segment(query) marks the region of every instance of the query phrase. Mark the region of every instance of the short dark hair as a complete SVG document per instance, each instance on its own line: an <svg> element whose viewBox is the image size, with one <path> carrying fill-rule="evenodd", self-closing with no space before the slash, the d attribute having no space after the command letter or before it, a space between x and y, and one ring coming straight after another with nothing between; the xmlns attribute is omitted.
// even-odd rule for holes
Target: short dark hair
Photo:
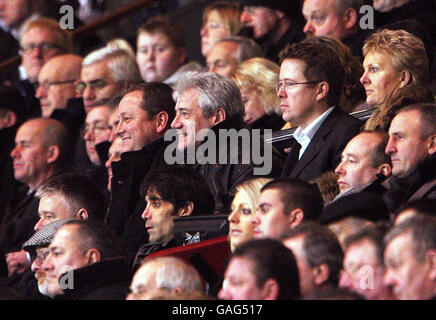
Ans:
<svg viewBox="0 0 436 320"><path fill-rule="evenodd" d="M271 278L277 281L280 287L277 300L287 300L298 299L300 296L299 276L297 264L294 254L279 241L272 239L259 239L246 242L237 247L233 253L231 259L238 257L248 259L254 263L254 273L256 277L256 283L257 287L263 286L266 281Z"/></svg>
<svg viewBox="0 0 436 320"><path fill-rule="evenodd" d="M215 204L214 199L209 186L206 180L199 172L192 168L183 166L170 166L164 170L152 172L144 178L141 189L141 194L144 198L148 191L155 191L161 196L163 200L170 202L174 207L174 212L185 206L187 202L191 202L195 205L191 215L206 215L213 214Z"/></svg>
<svg viewBox="0 0 436 320"><path fill-rule="evenodd" d="M422 262L425 258L425 256L428 250L432 249L436 250L436 222L433 218L426 216L416 216L408 219L402 223L394 227L386 236L384 240L385 248L395 238L401 235L410 233L412 236L412 241L413 253L416 260Z"/></svg>
<svg viewBox="0 0 436 320"><path fill-rule="evenodd" d="M288 44L280 53L280 64L287 59L295 59L303 61L306 65L304 75L307 81L324 81L328 83L329 87L329 91L326 99L329 106L339 105L344 90L345 76L345 67L341 62L339 56L333 48L329 44L320 42L316 43L308 39L298 43Z"/></svg>
<svg viewBox="0 0 436 320"><path fill-rule="evenodd" d="M72 220L65 223L62 228L68 225L77 226L76 240L79 242L79 246L85 251L95 248L100 252L101 260L105 260L117 258L122 256L119 242L113 230L99 221L83 220Z"/></svg>
<svg viewBox="0 0 436 320"><path fill-rule="evenodd" d="M305 258L307 263L311 268L319 266L323 264L327 264L329 268L329 275L328 282L335 286L339 284L340 273L342 266L344 254L340 244L335 234L329 229L316 222L310 221L296 226L282 235L281 241L300 236L303 236L303 247L305 254Z"/></svg>
<svg viewBox="0 0 436 320"><path fill-rule="evenodd" d="M24 99L16 87L0 84L0 114L5 114L8 110L14 112L17 118L17 125L19 126L27 117L25 103Z"/></svg>
<svg viewBox="0 0 436 320"><path fill-rule="evenodd" d="M142 83L134 86L124 94L124 96L134 91L140 91L142 95L142 101L140 107L147 112L148 117L151 119L155 117L159 112L163 111L167 113L169 117L167 125L168 129L175 116L175 102L173 98L173 89L168 85L163 83L157 82L148 82L146 83Z"/></svg>
<svg viewBox="0 0 436 320"><path fill-rule="evenodd" d="M75 214L82 208L87 210L89 219L105 220L104 219L106 212L106 204L104 196L100 190L90 178L80 173L66 173L53 176L44 181L37 189L36 196L40 198L44 196L59 195L65 199L69 206L71 215Z"/></svg>
<svg viewBox="0 0 436 320"><path fill-rule="evenodd" d="M361 230L354 234L352 234L346 238L344 243L345 251L351 246L360 242L367 240L371 242L374 246L376 250L376 254L377 262L380 266L384 266L384 250L385 248L383 240L390 228L389 224L385 222L381 222L373 225L369 225L365 227Z"/></svg>
<svg viewBox="0 0 436 320"><path fill-rule="evenodd" d="M276 179L264 185L260 192L270 189L275 189L279 190L281 195L280 198L284 205L286 213L298 208L302 209L304 213L304 220L316 220L321 215L323 208L323 199L316 185L297 179L287 178L283 179Z"/></svg>

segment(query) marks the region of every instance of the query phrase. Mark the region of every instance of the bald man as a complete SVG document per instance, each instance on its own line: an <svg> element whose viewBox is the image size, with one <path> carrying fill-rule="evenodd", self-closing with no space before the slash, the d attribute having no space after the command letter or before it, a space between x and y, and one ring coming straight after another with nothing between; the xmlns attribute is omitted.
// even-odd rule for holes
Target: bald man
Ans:
<svg viewBox="0 0 436 320"><path fill-rule="evenodd" d="M66 109L68 100L76 97L76 83L80 78L82 59L80 56L69 54L65 54L53 58L46 62L42 68L38 76L38 86L35 95L40 101L42 117L49 118L55 109Z"/></svg>
<svg viewBox="0 0 436 320"><path fill-rule="evenodd" d="M10 275L18 271L24 271L26 267L30 266L30 262L25 255L14 252L20 250L23 243L32 236L34 227L38 220L38 209L39 199L34 196L35 190L48 178L64 171L65 164L69 157L69 133L66 127L59 121L52 119L36 118L25 122L18 130L15 139L15 147L11 153L13 161L14 178L25 185L15 191L6 211L0 228L0 251L8 253L7 262Z"/></svg>

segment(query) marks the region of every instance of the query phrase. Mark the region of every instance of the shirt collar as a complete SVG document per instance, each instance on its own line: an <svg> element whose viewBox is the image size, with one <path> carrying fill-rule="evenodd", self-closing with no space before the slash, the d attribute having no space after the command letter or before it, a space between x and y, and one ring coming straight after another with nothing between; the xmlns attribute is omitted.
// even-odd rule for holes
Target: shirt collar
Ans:
<svg viewBox="0 0 436 320"><path fill-rule="evenodd" d="M310 123L307 127L303 129L300 127L297 128L294 134L293 134L298 143L303 144L305 140L309 139L310 140L312 139L324 121L333 110L335 106L328 108L325 112L316 119Z"/></svg>

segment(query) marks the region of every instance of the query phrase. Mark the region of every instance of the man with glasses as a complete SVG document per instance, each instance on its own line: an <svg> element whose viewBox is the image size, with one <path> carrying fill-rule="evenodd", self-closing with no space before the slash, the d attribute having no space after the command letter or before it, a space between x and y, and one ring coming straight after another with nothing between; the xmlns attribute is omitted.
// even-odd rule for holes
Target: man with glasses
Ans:
<svg viewBox="0 0 436 320"><path fill-rule="evenodd" d="M136 63L135 56L124 50L117 48L107 46L92 52L83 59L80 81L77 86L78 93L82 96L86 113L97 103L95 102L108 98L112 98L126 90L134 84L142 82L139 69Z"/></svg>
<svg viewBox="0 0 436 320"><path fill-rule="evenodd" d="M49 60L42 68L38 76L38 83L35 97L36 96L40 101L42 117L47 118L51 117L53 113L56 109L66 109L68 100L76 96L76 88L75 84L80 77L82 58L76 55L70 54L55 57Z"/></svg>
<svg viewBox="0 0 436 320"><path fill-rule="evenodd" d="M345 69L334 50L326 44L315 44L308 41L303 41L299 43L287 46L281 53L281 62L279 82L276 88L277 94L281 101L282 118L297 128L293 135L291 149L282 172L282 177L289 177L309 181L320 176L325 172L334 170L341 160L341 152L350 139L358 133L361 125L360 121L341 110L338 106L343 90L345 74Z"/></svg>
<svg viewBox="0 0 436 320"><path fill-rule="evenodd" d="M20 52L22 59L22 65L20 68L20 80L17 85L26 101L26 108L30 116L41 116L40 104L38 100L35 96L35 86L38 82L38 76L43 66L47 61L56 56L65 53L71 52L72 48L72 43L68 33L59 27L59 23L55 20L44 18L40 18L29 23L24 30L20 39Z"/></svg>

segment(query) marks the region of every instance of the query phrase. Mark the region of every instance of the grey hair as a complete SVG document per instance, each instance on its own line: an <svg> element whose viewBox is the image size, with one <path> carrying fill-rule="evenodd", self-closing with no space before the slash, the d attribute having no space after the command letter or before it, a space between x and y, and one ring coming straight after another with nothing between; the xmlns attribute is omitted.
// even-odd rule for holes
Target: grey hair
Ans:
<svg viewBox="0 0 436 320"><path fill-rule="evenodd" d="M160 257L150 260L145 263L156 263L160 265L159 269L156 272L156 277L155 279L157 288L168 290L180 288L187 291L203 291L203 287L202 280L198 272L194 267L175 257L168 256L166 257Z"/></svg>
<svg viewBox="0 0 436 320"><path fill-rule="evenodd" d="M112 80L116 82L124 82L139 83L143 81L140 75L139 68L134 57L129 50L122 49L116 45L109 45L107 46L93 51L85 57L82 63L82 67L87 67L106 60L108 66L111 71Z"/></svg>
<svg viewBox="0 0 436 320"><path fill-rule="evenodd" d="M235 83L231 80L221 75L210 72L188 72L183 78L179 80L174 97L177 99L178 95L187 90L194 89L198 89L198 102L200 107L203 111L204 116L208 118L220 107L226 111L227 116L244 115L244 105L242 101L241 93Z"/></svg>
<svg viewBox="0 0 436 320"><path fill-rule="evenodd" d="M238 50L235 57L238 61L240 63L246 60L257 57L263 57L264 55L260 46L253 40L249 38L240 36L232 36L221 39L215 45L219 43L226 42L230 42L234 43L238 45Z"/></svg>

